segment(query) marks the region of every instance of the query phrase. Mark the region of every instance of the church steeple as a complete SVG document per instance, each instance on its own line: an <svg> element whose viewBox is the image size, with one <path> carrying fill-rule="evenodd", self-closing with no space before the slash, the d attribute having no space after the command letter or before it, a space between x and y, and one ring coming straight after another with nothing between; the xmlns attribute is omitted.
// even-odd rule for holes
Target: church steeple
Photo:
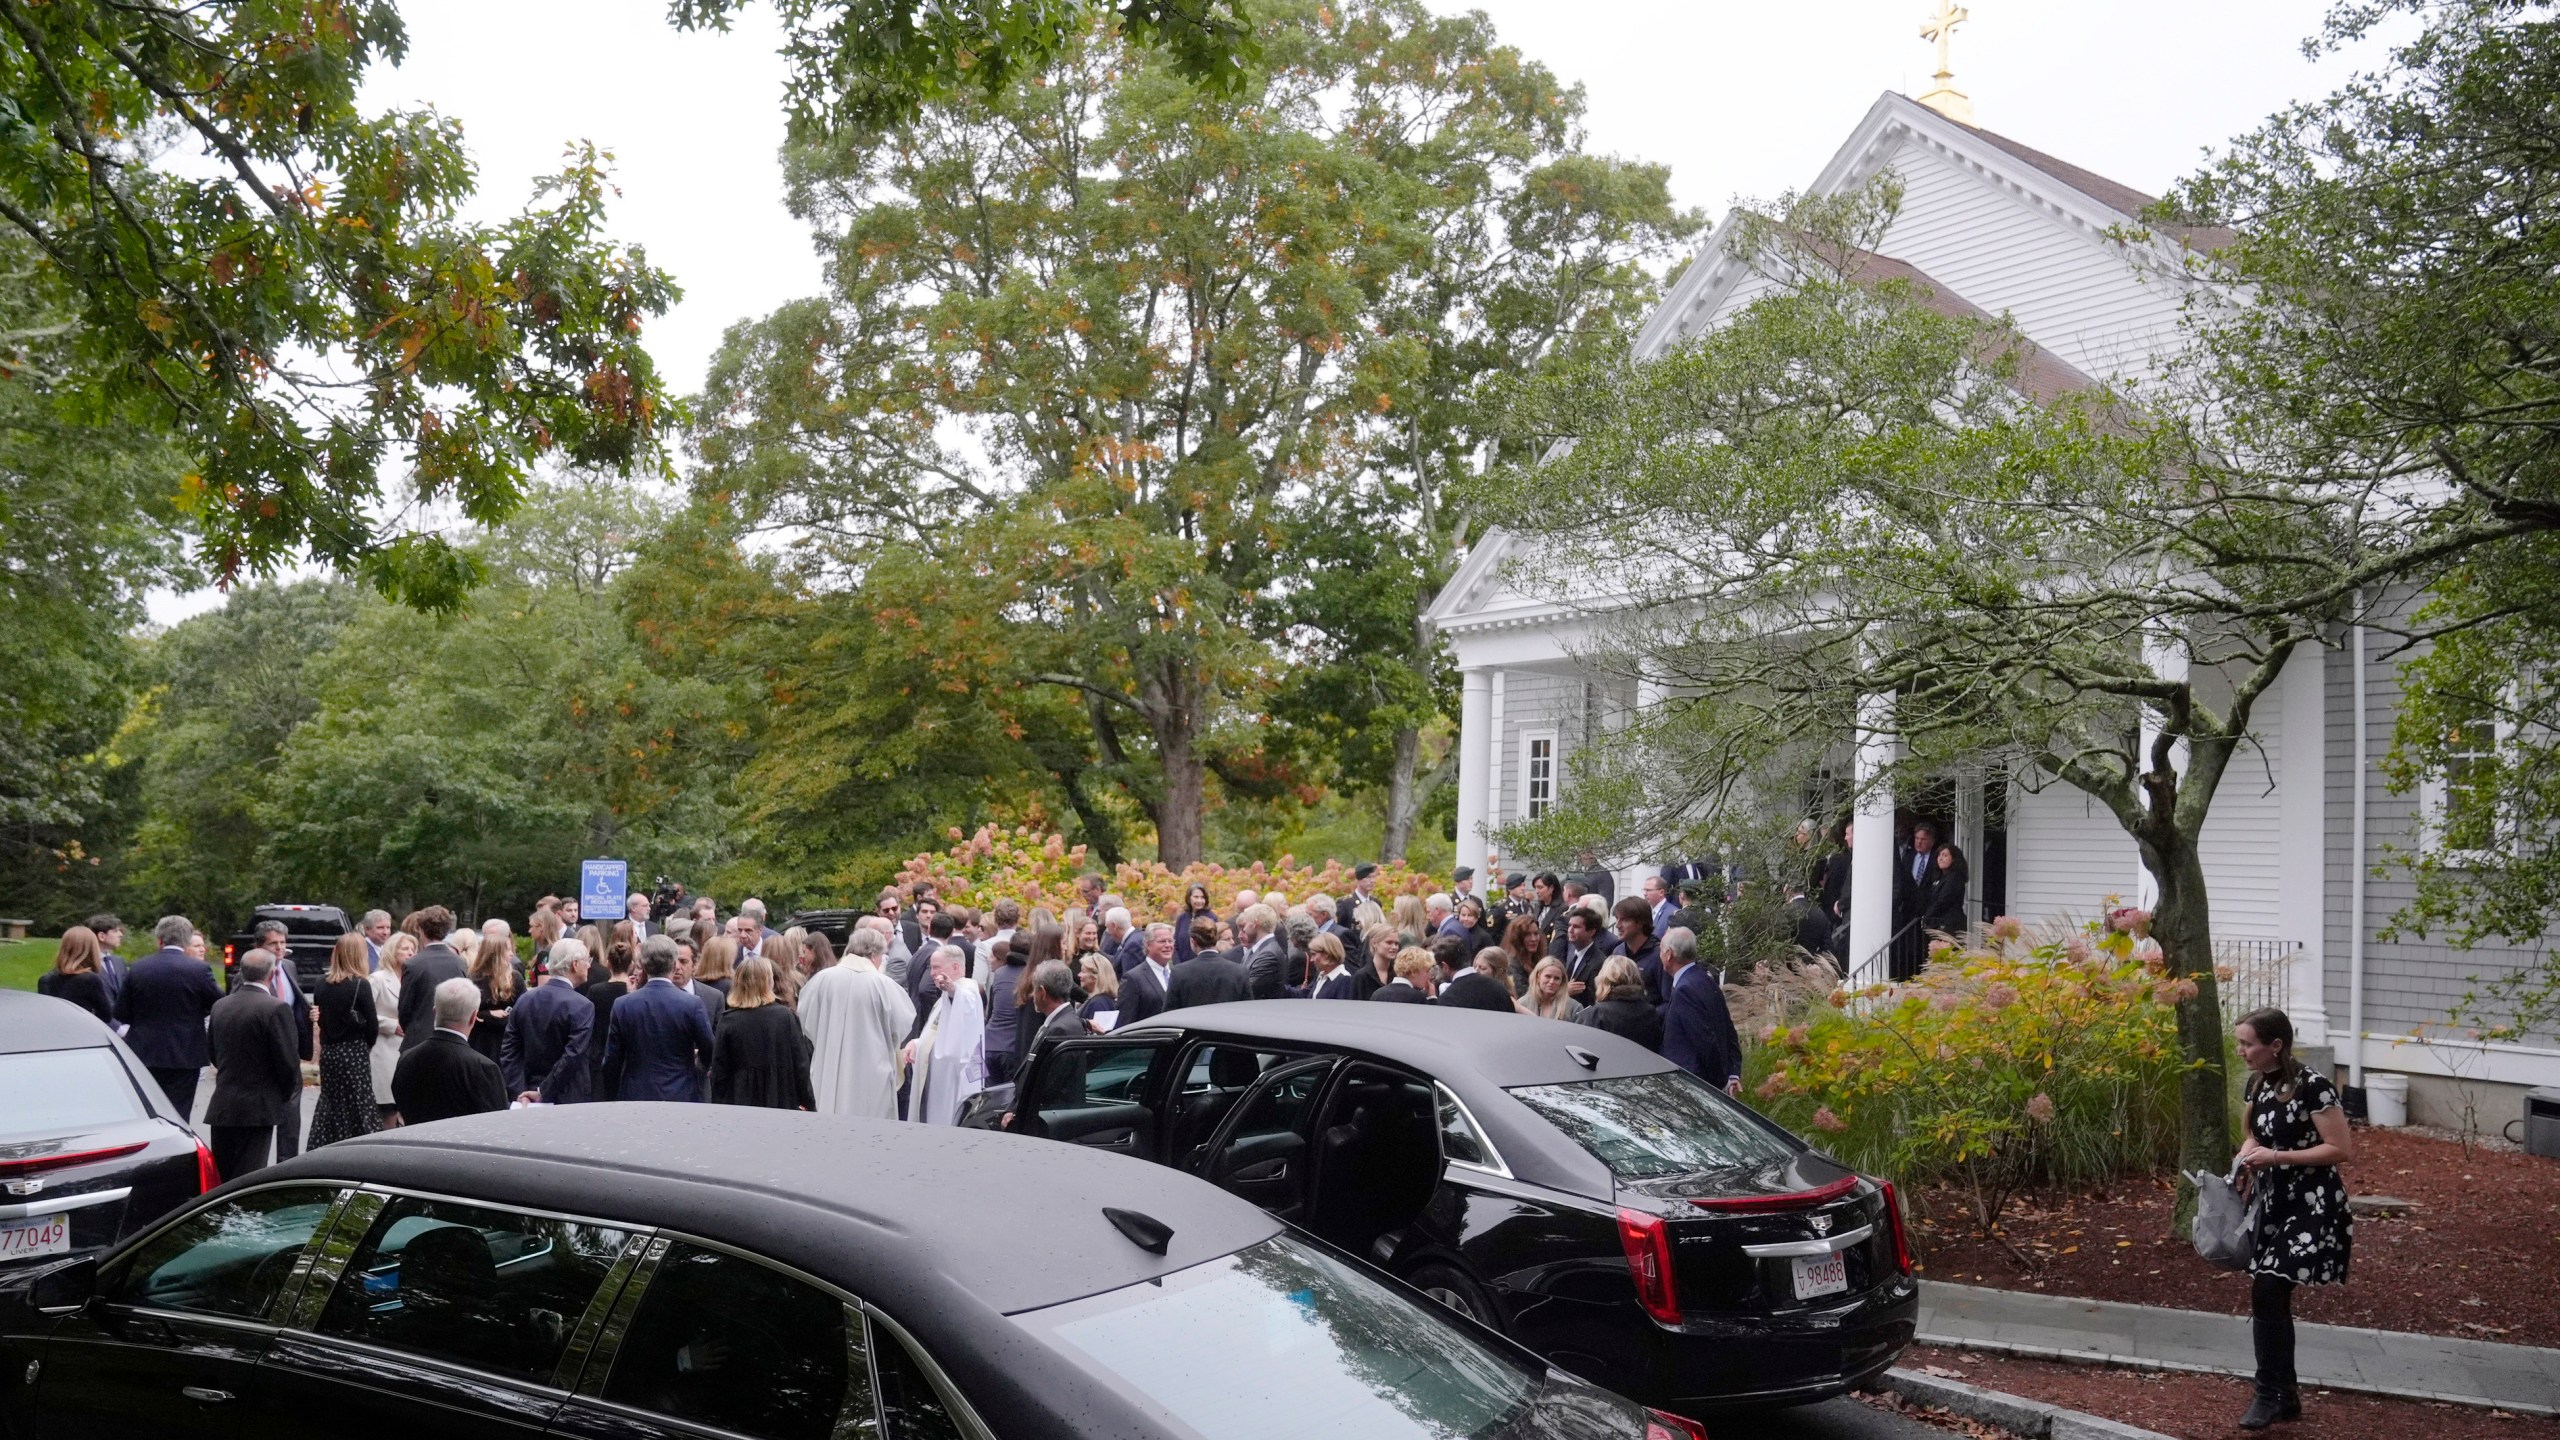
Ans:
<svg viewBox="0 0 2560 1440"><path fill-rule="evenodd" d="M1974 117L1969 97L1954 86L1950 60L1950 44L1955 27L1970 19L1967 8L1947 0L1937 0L1937 10L1925 19L1920 32L1921 38L1935 41L1937 49L1937 67L1932 88L1918 98L1919 102L1958 122L1971 125Z"/></svg>

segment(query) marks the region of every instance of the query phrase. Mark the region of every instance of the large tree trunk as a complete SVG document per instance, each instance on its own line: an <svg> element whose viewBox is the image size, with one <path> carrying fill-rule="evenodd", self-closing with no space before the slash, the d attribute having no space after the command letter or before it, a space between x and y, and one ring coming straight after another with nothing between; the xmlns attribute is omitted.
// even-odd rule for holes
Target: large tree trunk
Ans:
<svg viewBox="0 0 2560 1440"><path fill-rule="evenodd" d="M1381 863L1396 863L1404 860L1419 818L1423 797L1417 773L1420 767L1420 730L1415 726L1400 726L1395 733L1383 833L1379 856Z"/></svg>
<svg viewBox="0 0 2560 1440"><path fill-rule="evenodd" d="M1158 681L1148 687L1146 714L1156 746L1161 778L1150 812L1156 824L1158 860L1177 871L1204 858L1204 827L1206 764L1198 746L1200 685L1178 666L1167 665Z"/></svg>
<svg viewBox="0 0 2560 1440"><path fill-rule="evenodd" d="M2189 1068L2181 1083L2179 1170L2226 1173L2235 1149L2231 1131L2223 1025L2214 970L2207 881L2193 840L2175 831L2142 843L2143 860L2160 887L2150 929L2172 974L2195 982L2195 994L2176 1005L2180 1051ZM2196 1203L2194 1189L2181 1175L2173 1217L2173 1231L2183 1238L2189 1233Z"/></svg>

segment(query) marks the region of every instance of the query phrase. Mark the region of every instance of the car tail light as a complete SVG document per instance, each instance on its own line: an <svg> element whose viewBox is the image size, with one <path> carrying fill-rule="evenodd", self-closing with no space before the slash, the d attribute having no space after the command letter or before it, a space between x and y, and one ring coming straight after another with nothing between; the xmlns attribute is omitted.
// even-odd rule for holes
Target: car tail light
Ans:
<svg viewBox="0 0 2560 1440"><path fill-rule="evenodd" d="M1649 1420L1645 1440L1709 1440L1708 1432L1700 1423L1685 1417L1655 1409L1647 1409Z"/></svg>
<svg viewBox="0 0 2560 1440"><path fill-rule="evenodd" d="M199 1194L207 1193L218 1187L221 1181L213 1156L203 1141L198 1140L196 1150Z"/></svg>
<svg viewBox="0 0 2560 1440"><path fill-rule="evenodd" d="M20 1176L123 1157L144 1149L142 1142L120 1146L81 1151L59 1152L0 1161L0 1176Z"/></svg>
<svg viewBox="0 0 2560 1440"><path fill-rule="evenodd" d="M1895 1186L1889 1182L1881 1182L1882 1197L1888 1220L1895 1261L1900 1273L1907 1276L1915 1272L1915 1267Z"/></svg>
<svg viewBox="0 0 2560 1440"><path fill-rule="evenodd" d="M1617 1213L1620 1237L1638 1299L1650 1317L1667 1324L1677 1324L1681 1317L1674 1279L1668 1226L1662 1218L1622 1208Z"/></svg>
<svg viewBox="0 0 2560 1440"><path fill-rule="evenodd" d="M1778 1195L1693 1198L1689 1203L1700 1208L1721 1213L1775 1213L1811 1208L1836 1200L1850 1193L1861 1183L1859 1177L1852 1175L1835 1182L1808 1190Z"/></svg>

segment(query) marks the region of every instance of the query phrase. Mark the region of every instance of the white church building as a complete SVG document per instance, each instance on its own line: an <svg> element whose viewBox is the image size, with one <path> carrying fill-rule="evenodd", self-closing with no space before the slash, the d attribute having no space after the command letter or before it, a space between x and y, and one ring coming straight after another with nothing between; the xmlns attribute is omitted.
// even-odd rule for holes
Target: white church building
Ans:
<svg viewBox="0 0 2560 1440"><path fill-rule="evenodd" d="M2295 654L2220 788L2204 842L2216 943L2245 973L2232 1002L2282 1004L2308 1046L2329 1048L2340 1070L2410 1077L2414 1119L2459 1124L2458 1093L2468 1087L2488 1131L2520 1113L2518 1086L2560 1086L2560 1037L2483 1044L2446 1029L2447 1011L2473 976L2512 970L2531 956L2487 947L2465 952L2431 940L2379 938L2412 892L2404 873L2376 865L2417 841L2424 797L2390 793L2378 764L2390 741L2398 690L2382 637L2347 631ZM1926 103L1888 92L1877 100L1809 188L1817 196L1854 193L1889 168L1902 185L1902 205L1877 249L1940 299L2010 319L2048 357L2088 379L2139 389L2175 343L2191 253L2217 243L2210 232L2132 236L2153 197L1957 119L1970 111L1942 76ZM1463 679L1456 863L1482 867L1499 827L1542 813L1571 787L1574 750L1651 702L1636 683L1584 661L1598 645L1586 605L1566 605L1512 588L1511 537L1497 529L1473 548L1427 617L1450 646ZM2022 786L2014 775L1958 789L1949 816L1972 864L1977 916L2089 917L2109 894L2134 899L2147 889L2134 844L2110 817L2068 786ZM1732 216L1713 230L1640 336L1639 355L1657 354L1720 323L1766 287L1745 261L1726 252ZM1639 876L1681 856L1610 855L1625 895Z"/></svg>

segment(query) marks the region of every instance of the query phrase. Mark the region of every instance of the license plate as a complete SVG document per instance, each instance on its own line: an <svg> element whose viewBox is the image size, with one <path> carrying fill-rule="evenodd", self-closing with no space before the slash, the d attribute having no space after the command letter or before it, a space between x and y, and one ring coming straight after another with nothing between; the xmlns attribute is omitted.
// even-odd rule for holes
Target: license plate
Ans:
<svg viewBox="0 0 2560 1440"><path fill-rule="evenodd" d="M34 1219L0 1223L0 1262L69 1252L68 1215L58 1214Z"/></svg>
<svg viewBox="0 0 2560 1440"><path fill-rule="evenodd" d="M1848 1287L1845 1254L1835 1253L1819 1256L1792 1258L1794 1293L1796 1298L1805 1299L1845 1292Z"/></svg>

